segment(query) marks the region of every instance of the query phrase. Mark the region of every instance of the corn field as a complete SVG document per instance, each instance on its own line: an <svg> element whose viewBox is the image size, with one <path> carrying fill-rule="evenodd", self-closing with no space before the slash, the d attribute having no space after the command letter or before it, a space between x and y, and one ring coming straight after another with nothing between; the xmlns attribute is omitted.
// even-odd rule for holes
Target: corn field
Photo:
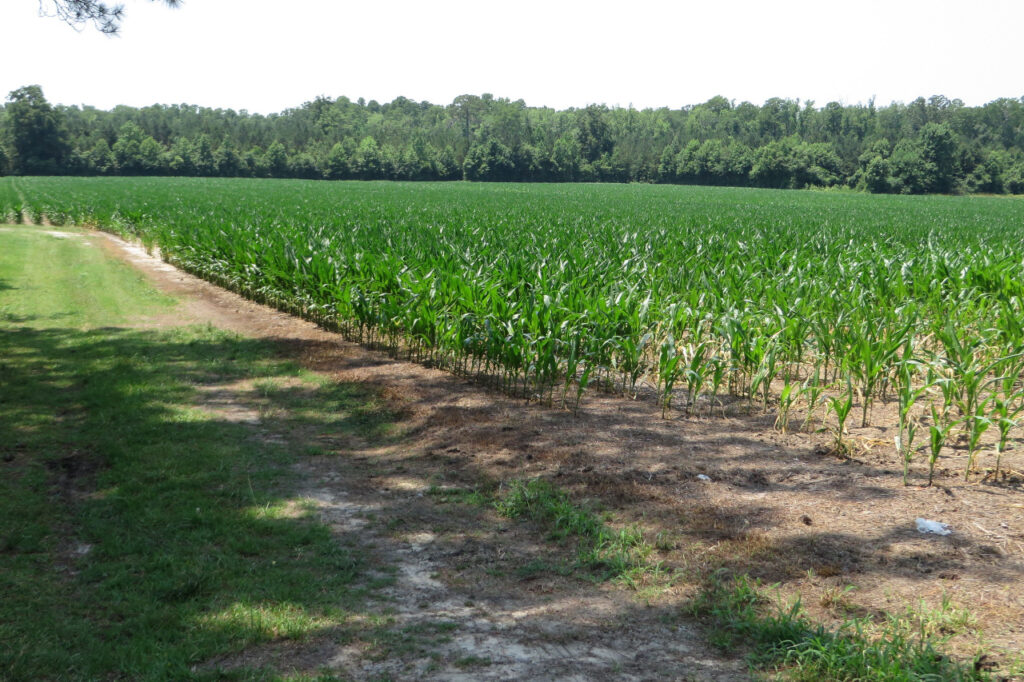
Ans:
<svg viewBox="0 0 1024 682"><path fill-rule="evenodd" d="M976 454L994 454L997 473L1002 455L1020 436L1024 353L1024 202L1014 198L910 197L698 187L399 183L332 183L297 181L154 178L0 178L0 217L15 222L91 225L133 236L159 248L166 259L200 276L339 330L351 339L491 384L510 394L575 410L590 390L654 393L664 412L714 416L728 402L776 412L778 429L826 427L834 433L836 449L847 448L846 427L871 424L878 404L896 406L898 435L892 443L904 464L921 457L930 470L955 437L967 444L966 476L977 470Z"/></svg>

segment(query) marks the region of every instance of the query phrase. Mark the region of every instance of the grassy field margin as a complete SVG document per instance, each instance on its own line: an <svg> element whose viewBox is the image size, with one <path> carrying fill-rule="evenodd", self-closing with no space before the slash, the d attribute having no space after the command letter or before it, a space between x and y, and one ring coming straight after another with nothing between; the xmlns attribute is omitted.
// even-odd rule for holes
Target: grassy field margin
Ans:
<svg viewBox="0 0 1024 682"><path fill-rule="evenodd" d="M365 580L366 553L359 545L341 546L294 494L294 475L289 466L295 455L286 440L265 438L257 426L202 407L198 395L202 387L273 381L303 381L301 369L269 342L246 339L208 327L137 328L149 316L170 311L175 302L153 290L135 270L111 260L81 232L61 235L34 228L2 227L0 239L0 594L0 679L223 679L206 661L266 641L328 635L342 642L353 637L351 625L374 585ZM339 420L366 407L367 397L358 389L314 385ZM276 679L272 672L241 669L231 674L232 679Z"/></svg>

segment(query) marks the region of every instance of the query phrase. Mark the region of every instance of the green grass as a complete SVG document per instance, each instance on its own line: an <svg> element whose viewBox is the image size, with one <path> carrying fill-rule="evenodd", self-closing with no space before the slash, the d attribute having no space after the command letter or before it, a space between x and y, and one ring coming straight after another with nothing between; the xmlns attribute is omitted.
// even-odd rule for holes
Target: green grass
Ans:
<svg viewBox="0 0 1024 682"><path fill-rule="evenodd" d="M652 577L665 577L662 565L649 561L653 549L637 527L628 527L616 530L609 527L597 514L574 503L567 494L541 478L527 481L512 481L504 495L500 496L495 503L498 512L510 518L527 518L542 525L547 531L549 539L562 542L571 541L576 543L576 568L584 570L598 580L616 579L632 586ZM533 572L547 568L545 562L524 569Z"/></svg>
<svg viewBox="0 0 1024 682"><path fill-rule="evenodd" d="M769 672L782 679L807 681L908 682L974 680L990 679L989 674L944 656L940 651L944 632L948 632L950 618L962 624L962 614L945 609L932 613L914 612L903 615L889 615L880 625L869 618L848 620L837 630L830 630L809 620L804 614L799 601L787 605L766 596L758 584L743 576L729 580L716 575L690 606L689 611L706 623L710 641L725 650L746 650L753 669Z"/></svg>
<svg viewBox="0 0 1024 682"><path fill-rule="evenodd" d="M454 503L493 509L507 518L532 520L544 529L548 540L575 545L575 558L571 563L535 558L515 570L522 579L545 573L564 575L581 574L598 581L615 580L637 589L642 583L667 583L668 576L663 566L650 560L653 548L636 526L616 530L608 526L601 515L573 502L569 495L543 479L511 480L499 490L492 490L490 486L470 488L444 488L432 486L427 493L441 504Z"/></svg>
<svg viewBox="0 0 1024 682"><path fill-rule="evenodd" d="M173 306L128 268L110 261L83 239L58 239L28 228L0 232L0 516L0 679L87 680L117 678L144 680L191 679L217 675L192 671L192 665L265 641L341 632L364 602L369 588L360 582L367 555L357 544L343 546L293 497L292 444L267 442L254 425L227 421L215 412L198 409L196 386L253 380L294 380L298 369L276 346L202 327L151 331L118 326L127 320ZM309 402L320 390L330 407L329 426L369 438L385 428L385 420L365 407L373 401L354 387L309 385ZM273 671L242 671L234 679L270 679ZM318 417L311 408L296 418L305 425ZM287 412L277 422L287 427Z"/></svg>
<svg viewBox="0 0 1024 682"><path fill-rule="evenodd" d="M9 227L0 232L4 250L0 253L0 322L12 325L27 325L37 329L58 327L71 328L96 327L130 321L166 310L174 301L145 285L142 275L128 266L110 261L98 245L91 245L82 232L70 232L68 237L53 236L44 230L27 227Z"/></svg>
<svg viewBox="0 0 1024 682"><path fill-rule="evenodd" d="M392 411L384 401L367 391L365 386L337 382L327 377L315 374L295 366L294 373L302 381L297 384L293 381L283 382L273 378L257 380L253 387L266 402L283 408L289 425L301 424L319 425L329 422L333 427L379 443L389 442L401 434L395 427L395 421L401 416ZM314 452L307 450L308 454L323 454ZM274 415L267 415L272 422Z"/></svg>

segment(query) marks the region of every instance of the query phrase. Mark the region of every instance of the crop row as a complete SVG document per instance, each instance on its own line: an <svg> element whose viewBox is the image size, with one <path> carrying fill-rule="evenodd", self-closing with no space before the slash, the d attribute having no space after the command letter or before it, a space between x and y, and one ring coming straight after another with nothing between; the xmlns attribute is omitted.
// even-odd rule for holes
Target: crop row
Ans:
<svg viewBox="0 0 1024 682"><path fill-rule="evenodd" d="M811 417L817 408L833 413L838 448L855 404L865 425L878 399L899 403L899 454L909 459L923 442L936 457L955 428L970 443L969 471L983 434L992 426L1005 450L1023 401L1019 379L1024 349L1024 205L1012 199L934 197L918 198L706 188L619 186L324 183L242 180L21 178L0 186L0 214L19 201L28 217L100 226L133 234L160 247L165 257L209 279L341 328L349 337L492 382L517 395L574 406L594 384L632 394L645 385L655 390L666 410L711 411L727 394L777 409L782 429L797 399Z"/></svg>

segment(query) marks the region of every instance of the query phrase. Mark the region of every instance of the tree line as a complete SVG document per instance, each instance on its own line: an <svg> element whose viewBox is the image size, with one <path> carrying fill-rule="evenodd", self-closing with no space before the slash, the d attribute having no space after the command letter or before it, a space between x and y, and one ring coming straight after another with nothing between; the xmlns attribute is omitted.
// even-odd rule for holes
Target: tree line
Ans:
<svg viewBox="0 0 1024 682"><path fill-rule="evenodd" d="M975 108L939 95L891 105L826 103L773 98L761 105L718 98L679 109L638 109L592 105L560 111L487 95L460 95L448 106L399 97L390 103L322 97L277 114L265 115L187 105L119 106L111 110L49 104L39 86L27 86L11 92L0 111L0 174L140 175L413 180L644 182L784 188L849 187L884 193L1024 193L1024 99L1003 98Z"/></svg>

